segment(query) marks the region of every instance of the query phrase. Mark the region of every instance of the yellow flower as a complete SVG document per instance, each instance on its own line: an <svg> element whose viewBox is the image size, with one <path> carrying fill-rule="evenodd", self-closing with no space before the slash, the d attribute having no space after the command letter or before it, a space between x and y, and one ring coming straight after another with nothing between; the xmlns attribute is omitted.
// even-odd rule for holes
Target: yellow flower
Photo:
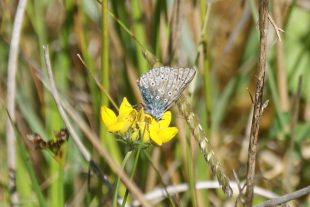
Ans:
<svg viewBox="0 0 310 207"><path fill-rule="evenodd" d="M171 120L171 112L168 111L163 114L162 120L158 121L150 115L145 113L143 107L138 110L134 109L130 103L124 98L121 104L118 117L110 108L103 106L101 108L101 117L102 121L107 128L109 132L121 135L125 139L129 138L129 141L135 141L139 139L143 139L143 142L148 142L152 141L158 145L161 145L169 141L177 134L178 130L176 127L169 127Z"/></svg>
<svg viewBox="0 0 310 207"><path fill-rule="evenodd" d="M154 119L152 119L152 122L150 126L149 127L150 133L150 137L156 144L161 145L169 141L178 133L178 129L175 127L169 127L169 125L171 121L171 113L172 112L168 111L164 113L162 117L162 120L158 121L157 121Z"/></svg>
<svg viewBox="0 0 310 207"><path fill-rule="evenodd" d="M114 112L110 109L108 107L104 106L101 107L101 117L102 121L107 128L109 132L118 132L121 134L125 134L129 129L131 127L135 120L137 115L137 111L133 108L126 98L124 98L120 107L119 114L116 118L116 116Z"/></svg>
<svg viewBox="0 0 310 207"><path fill-rule="evenodd" d="M169 111L165 112L162 118L162 120L158 121L148 114L144 114L144 110L141 110L140 120L138 123L139 129L140 127L140 132L144 142L151 140L158 145L161 145L169 141L177 134L178 130L176 127L169 127L169 125L171 121L171 112Z"/></svg>

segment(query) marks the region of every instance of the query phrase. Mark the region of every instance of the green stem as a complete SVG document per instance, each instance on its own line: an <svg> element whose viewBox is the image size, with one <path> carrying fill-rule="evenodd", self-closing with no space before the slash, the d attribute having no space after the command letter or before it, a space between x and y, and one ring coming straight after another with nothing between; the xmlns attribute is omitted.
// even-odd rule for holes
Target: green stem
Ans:
<svg viewBox="0 0 310 207"><path fill-rule="evenodd" d="M101 70L103 75L102 78L102 84L106 91L109 91L109 57L108 29L108 2L107 0L103 0L102 3L102 45L101 64ZM108 100L107 97L103 96L102 99L102 104L106 105L108 104Z"/></svg>
<svg viewBox="0 0 310 207"><path fill-rule="evenodd" d="M113 199L113 203L112 205L113 207L117 207L117 199L118 191L120 184L120 178L118 177L116 185ZM127 152L124 159L122 163L122 169L125 169L126 164L131 156L132 155L132 151L128 151L130 152Z"/></svg>
<svg viewBox="0 0 310 207"><path fill-rule="evenodd" d="M142 145L142 141L140 141L138 149L136 153L134 164L133 169L131 173L130 179L131 178L132 180L135 174L138 162L139 156L141 151ZM125 194L122 205L120 206L124 207L126 203L128 196L128 194L129 192L127 188Z"/></svg>
<svg viewBox="0 0 310 207"><path fill-rule="evenodd" d="M195 185L195 181L194 174L193 170L194 168L192 160L192 153L191 146L187 144L186 147L186 156L188 164L189 168L188 166L189 185L190 190L193 204L193 206L197 206L197 201Z"/></svg>
<svg viewBox="0 0 310 207"><path fill-rule="evenodd" d="M106 91L109 92L109 51L108 30L108 0L103 0L101 6L102 4L102 45L101 62L102 80L102 84L101 84ZM116 140L112 138L111 134L109 134L103 126L104 125L100 125L100 135L102 139L102 141L107 147L112 155L112 156L119 164L121 161L121 154L118 147ZM107 106L108 104L108 97L104 95L102 95L101 104Z"/></svg>

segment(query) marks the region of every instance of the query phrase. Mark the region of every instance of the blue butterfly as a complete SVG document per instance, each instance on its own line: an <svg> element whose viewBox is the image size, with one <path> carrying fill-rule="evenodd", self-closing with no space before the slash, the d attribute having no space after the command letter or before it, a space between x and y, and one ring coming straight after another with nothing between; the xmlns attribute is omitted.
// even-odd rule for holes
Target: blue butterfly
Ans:
<svg viewBox="0 0 310 207"><path fill-rule="evenodd" d="M196 71L191 68L175 68L164 66L166 67L160 67L154 68L149 71L141 76L137 82L143 99L143 103L145 112L153 116L155 119L160 120L165 112L175 103L182 93L192 80L194 78Z"/></svg>

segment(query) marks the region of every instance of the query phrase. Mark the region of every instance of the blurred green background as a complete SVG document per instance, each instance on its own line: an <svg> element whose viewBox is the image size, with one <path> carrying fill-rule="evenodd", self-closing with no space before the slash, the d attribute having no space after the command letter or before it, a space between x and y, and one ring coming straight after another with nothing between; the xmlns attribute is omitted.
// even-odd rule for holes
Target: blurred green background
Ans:
<svg viewBox="0 0 310 207"><path fill-rule="evenodd" d="M62 165L47 151L35 150L33 144L26 139L26 134L38 132L47 140L64 125L51 95L34 73L35 66L46 72L42 45L48 45L56 84L64 99L73 105L74 109L100 138L102 145L106 147L117 163L121 164L128 150L125 144L117 142L114 136L108 133L101 123L99 110L101 105L111 106L107 98L97 85L91 74L98 79L118 106L126 96L133 105L142 102L136 83L138 76L151 68L141 51L148 50L164 65L179 67L193 67L198 70L195 78L188 90L191 98L192 109L198 116L207 133L216 156L222 163L227 175L234 181L233 169L241 181L245 181L249 132L252 116L252 106L251 95L254 96L258 63L259 46L258 11L256 1L229 0L207 1L151 0L107 1L110 13L102 11L101 2L85 0L68 0L62 1L35 0L28 1L24 17L20 42L16 81L16 126L21 133L17 135L25 148L17 144L17 190L21 206L39 206L46 202L48 206L112 206L112 198L105 185L93 175L88 186L88 171L89 165L71 139L66 144ZM270 1L270 16L277 26L285 31L280 33L282 41L277 38L274 24L268 24L267 72L263 99L270 101L262 116L258 144L256 184L265 190L280 195L294 191L310 184L310 9L310 2L305 0L289 1ZM161 147L154 146L141 153L133 180L144 193L165 185L211 180L210 173L197 144L193 141L182 117L175 108L173 112L174 124L180 129L177 137ZM0 206L9 206L6 125L7 114L6 109L8 62L13 25L18 1L2 0L0 6L0 97L1 101L0 120L0 160ZM215 206L234 205L237 196L227 199L219 189L181 191L173 200L175 206ZM72 122L93 158L107 176L112 185L116 185L117 177L90 143L88 137L80 129L79 124ZM310 200L309 194L293 202L296 206L309 206ZM134 161L132 157L123 169L130 175ZM166 199L155 205L160 206L172 206L171 200ZM297 96L298 80L302 77L300 96ZM256 195L253 202L258 203L266 198ZM81 55L88 69L83 66L77 55ZM299 102L299 109L294 119L295 104ZM123 196L125 187L119 189L119 195ZM36 191L34 182L40 187Z"/></svg>

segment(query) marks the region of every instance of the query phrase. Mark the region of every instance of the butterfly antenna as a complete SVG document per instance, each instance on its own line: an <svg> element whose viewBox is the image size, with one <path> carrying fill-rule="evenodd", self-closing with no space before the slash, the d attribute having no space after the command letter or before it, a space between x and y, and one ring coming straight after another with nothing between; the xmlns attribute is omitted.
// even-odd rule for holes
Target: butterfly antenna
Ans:
<svg viewBox="0 0 310 207"><path fill-rule="evenodd" d="M178 100L176 103L182 115L185 117L186 121L190 128L195 139L198 143L201 150L203 154L204 158L209 165L211 169L212 173L216 175L217 179L223 190L226 195L226 196L231 197L233 193L233 191L231 187L229 181L230 183L229 179L225 174L223 168L221 164L216 158L209 142L205 132L200 123L198 118L194 113L192 110L190 105L184 96L182 95Z"/></svg>

